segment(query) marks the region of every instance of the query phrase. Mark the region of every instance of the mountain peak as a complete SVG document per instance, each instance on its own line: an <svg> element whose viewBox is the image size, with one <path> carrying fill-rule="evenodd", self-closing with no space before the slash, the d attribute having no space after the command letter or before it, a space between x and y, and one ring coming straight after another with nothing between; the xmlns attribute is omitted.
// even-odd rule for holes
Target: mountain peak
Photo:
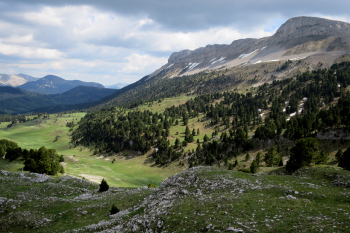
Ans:
<svg viewBox="0 0 350 233"><path fill-rule="evenodd" d="M283 41L302 37L313 36L328 36L341 34L350 33L350 24L345 22L315 17L301 16L299 17L295 17L288 20L277 30L274 36L273 36L275 40Z"/></svg>

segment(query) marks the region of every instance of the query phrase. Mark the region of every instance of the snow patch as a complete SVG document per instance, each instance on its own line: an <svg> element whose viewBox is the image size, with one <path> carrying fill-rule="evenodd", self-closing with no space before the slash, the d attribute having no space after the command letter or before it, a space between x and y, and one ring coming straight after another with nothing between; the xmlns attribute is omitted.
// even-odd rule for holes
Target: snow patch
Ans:
<svg viewBox="0 0 350 233"><path fill-rule="evenodd" d="M280 60L278 59L274 60L269 60L265 62L275 62Z"/></svg>
<svg viewBox="0 0 350 233"><path fill-rule="evenodd" d="M221 57L221 58L215 61L211 62L211 64L215 64L215 63L224 61L225 57Z"/></svg>
<svg viewBox="0 0 350 233"><path fill-rule="evenodd" d="M189 65L189 70L192 70L193 69L201 63L202 62L198 63L191 63L191 66L189 63L190 67Z"/></svg>
<svg viewBox="0 0 350 233"><path fill-rule="evenodd" d="M211 62L215 60L217 58L214 58L209 61L210 62Z"/></svg>
<svg viewBox="0 0 350 233"><path fill-rule="evenodd" d="M262 62L261 60L258 61L253 64L258 64Z"/></svg>
<svg viewBox="0 0 350 233"><path fill-rule="evenodd" d="M265 47L261 48L261 50L263 50L268 46L263 46Z"/></svg>
<svg viewBox="0 0 350 233"><path fill-rule="evenodd" d="M309 99L306 97L303 98L304 102L305 101Z"/></svg>
<svg viewBox="0 0 350 233"><path fill-rule="evenodd" d="M173 66L173 64L171 64L165 69L167 69Z"/></svg>
<svg viewBox="0 0 350 233"><path fill-rule="evenodd" d="M257 49L258 50L254 50L253 52L246 54L242 54L237 58L241 59L249 56L259 50Z"/></svg>
<svg viewBox="0 0 350 233"><path fill-rule="evenodd" d="M290 113L290 117L292 117L296 115L296 112L295 112L291 114Z"/></svg>

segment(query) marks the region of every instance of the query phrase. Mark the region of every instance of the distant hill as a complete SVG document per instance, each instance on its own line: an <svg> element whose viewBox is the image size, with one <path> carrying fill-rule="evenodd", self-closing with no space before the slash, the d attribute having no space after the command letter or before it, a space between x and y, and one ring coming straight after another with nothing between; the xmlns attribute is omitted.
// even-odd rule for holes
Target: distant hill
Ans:
<svg viewBox="0 0 350 233"><path fill-rule="evenodd" d="M60 105L69 105L85 103L95 101L112 94L117 90L113 89L110 89L98 87L79 86L61 94L46 94L31 92L23 90L16 88L5 86L7 87L0 87L0 112L11 114L19 114L31 111L38 108L49 107Z"/></svg>
<svg viewBox="0 0 350 233"><path fill-rule="evenodd" d="M107 88L116 89L120 89L124 87L130 85L127 83L117 83L117 84L106 86Z"/></svg>
<svg viewBox="0 0 350 233"><path fill-rule="evenodd" d="M66 80L62 78L52 75L48 75L44 77L35 81L25 83L25 84L18 86L21 89L33 92L38 92L46 94L60 94L78 86L87 86L104 88L104 86L100 84L92 82L85 82L77 80Z"/></svg>
<svg viewBox="0 0 350 233"><path fill-rule="evenodd" d="M10 86L14 87L22 85L28 82L35 81L39 79L25 74L21 74L21 73L19 74L0 74L0 86Z"/></svg>

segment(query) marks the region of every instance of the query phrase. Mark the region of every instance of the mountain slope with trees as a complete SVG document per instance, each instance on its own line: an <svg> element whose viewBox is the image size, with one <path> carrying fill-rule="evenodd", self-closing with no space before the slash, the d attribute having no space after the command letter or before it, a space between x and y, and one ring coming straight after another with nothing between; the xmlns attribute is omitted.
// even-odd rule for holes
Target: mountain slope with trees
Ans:
<svg viewBox="0 0 350 233"><path fill-rule="evenodd" d="M26 91L18 88L8 87L0 87L0 111L10 114L20 114L32 111L37 112L42 112L35 109L40 108L55 106L60 104L69 105L80 103L92 102L110 95L116 91L115 89L110 89L98 87L79 86L72 89L61 94L45 94Z"/></svg>
<svg viewBox="0 0 350 233"><path fill-rule="evenodd" d="M48 75L44 77L35 81L25 83L25 84L18 86L20 88L27 91L43 93L44 94L60 94L65 92L75 87L80 86L87 86L104 88L104 86L100 84L92 82L85 82L77 80L65 80L59 77L52 75Z"/></svg>

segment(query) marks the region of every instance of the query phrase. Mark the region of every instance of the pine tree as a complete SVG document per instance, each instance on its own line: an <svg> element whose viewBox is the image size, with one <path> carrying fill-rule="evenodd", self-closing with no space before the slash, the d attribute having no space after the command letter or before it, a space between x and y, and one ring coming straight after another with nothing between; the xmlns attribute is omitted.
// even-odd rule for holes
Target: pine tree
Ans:
<svg viewBox="0 0 350 233"><path fill-rule="evenodd" d="M258 166L256 160L254 160L251 165L250 168L251 173L255 173L253 174L257 173L258 169Z"/></svg>
<svg viewBox="0 0 350 233"><path fill-rule="evenodd" d="M103 178L103 180L101 182L99 190L101 192L107 191L109 188L109 186L106 180Z"/></svg>
<svg viewBox="0 0 350 233"><path fill-rule="evenodd" d="M113 215L119 212L119 210L115 204L113 204L110 211L110 215Z"/></svg>
<svg viewBox="0 0 350 233"><path fill-rule="evenodd" d="M272 146L265 155L265 156L264 160L267 166L269 166L269 167L278 165L279 161L278 157L277 156L277 151L275 147L273 146Z"/></svg>
<svg viewBox="0 0 350 233"><path fill-rule="evenodd" d="M344 153L342 157L339 162L338 166L350 171L350 146Z"/></svg>
<svg viewBox="0 0 350 233"><path fill-rule="evenodd" d="M262 159L261 152L258 152L257 156L256 157L256 161L258 166L260 166L261 161Z"/></svg>
<svg viewBox="0 0 350 233"><path fill-rule="evenodd" d="M283 162L283 158L281 156L280 161L278 165L280 167L282 167L284 165Z"/></svg>
<svg viewBox="0 0 350 233"><path fill-rule="evenodd" d="M250 160L250 155L251 154L247 153L245 158L247 162L248 161Z"/></svg>
<svg viewBox="0 0 350 233"><path fill-rule="evenodd" d="M340 149L339 149L335 155L336 158L338 162L342 159L343 155L344 152Z"/></svg>

